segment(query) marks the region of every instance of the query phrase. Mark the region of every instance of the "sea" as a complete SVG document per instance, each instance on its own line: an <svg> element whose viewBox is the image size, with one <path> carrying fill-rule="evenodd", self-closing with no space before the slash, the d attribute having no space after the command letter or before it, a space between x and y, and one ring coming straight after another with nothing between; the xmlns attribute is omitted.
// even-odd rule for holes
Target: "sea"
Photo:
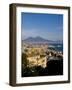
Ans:
<svg viewBox="0 0 72 90"><path fill-rule="evenodd" d="M55 49L56 50L62 52L63 52L63 44L51 44Z"/></svg>

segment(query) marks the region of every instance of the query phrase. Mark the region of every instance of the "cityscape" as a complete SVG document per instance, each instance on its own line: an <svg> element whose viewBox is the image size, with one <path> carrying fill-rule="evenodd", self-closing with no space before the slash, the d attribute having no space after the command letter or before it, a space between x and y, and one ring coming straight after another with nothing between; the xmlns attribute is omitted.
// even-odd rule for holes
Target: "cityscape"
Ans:
<svg viewBox="0 0 72 90"><path fill-rule="evenodd" d="M63 41L62 37L63 39L62 33L63 33L62 29L62 25L61 21L60 21L59 25L56 22L57 27L59 27L58 29L60 33L59 35L53 36L52 37L48 35L48 30L45 31L47 32L43 32L46 30L42 30L41 33L42 34L38 34L40 33L39 29L38 32L37 31L32 29L32 32L29 31L27 27L26 25L25 27L26 24L29 25L29 20L25 17L29 17L29 19L33 16L37 18L38 18L39 22L41 21L39 20L40 16L39 14L37 15L38 14L34 15L36 14L32 15L30 12L30 14L26 13L26 16L24 12L22 15L22 16L22 41L21 45L22 61L22 74L21 72L22 77L26 77L41 76L46 76L59 75L63 75ZM49 16L51 15L47 16L48 18L54 16L54 18L58 18L60 17L59 21L62 17L63 16L53 15ZM55 32L51 31L49 31L49 33L51 33L55 35ZM26 23L24 23L24 22L25 18L26 20ZM31 19L30 23L32 22L33 25L32 19ZM30 24L30 28L32 28L31 25L32 24ZM23 31L26 29L28 31ZM43 33L46 33L46 34L43 35ZM43 18L45 16L44 14ZM60 24L60 23L61 23L61 27ZM40 29L38 26L37 27ZM53 30L55 31L54 28ZM35 31L36 33L34 33ZM27 21L28 20L28 23ZM32 35L33 34L35 35Z"/></svg>

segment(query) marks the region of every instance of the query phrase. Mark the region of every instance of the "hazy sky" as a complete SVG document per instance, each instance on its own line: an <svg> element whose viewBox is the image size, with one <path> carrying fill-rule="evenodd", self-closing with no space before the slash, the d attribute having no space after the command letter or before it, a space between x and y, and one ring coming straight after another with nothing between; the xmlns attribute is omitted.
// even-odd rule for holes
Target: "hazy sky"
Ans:
<svg viewBox="0 0 72 90"><path fill-rule="evenodd" d="M22 12L21 15L21 25L22 33L21 34L22 40L29 37L35 37L39 36L49 40L62 40L63 38L63 15L53 14L42 14L36 13L38 14L34 13L26 13Z"/></svg>

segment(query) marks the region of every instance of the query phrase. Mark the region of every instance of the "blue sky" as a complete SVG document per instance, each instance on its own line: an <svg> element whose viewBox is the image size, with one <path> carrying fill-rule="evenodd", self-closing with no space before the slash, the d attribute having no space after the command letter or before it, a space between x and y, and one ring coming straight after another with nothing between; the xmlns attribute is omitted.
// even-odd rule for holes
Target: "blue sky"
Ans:
<svg viewBox="0 0 72 90"><path fill-rule="evenodd" d="M29 37L35 37L39 36L46 39L51 40L63 40L63 15L57 14L46 14L32 13L26 13L22 12L21 15L21 26L22 32L21 30L22 33L21 34L22 40Z"/></svg>

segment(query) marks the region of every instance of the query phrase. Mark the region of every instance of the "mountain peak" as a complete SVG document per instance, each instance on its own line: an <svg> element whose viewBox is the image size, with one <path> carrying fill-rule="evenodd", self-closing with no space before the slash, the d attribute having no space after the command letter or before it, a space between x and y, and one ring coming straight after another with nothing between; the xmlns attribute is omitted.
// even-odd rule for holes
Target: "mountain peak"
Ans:
<svg viewBox="0 0 72 90"><path fill-rule="evenodd" d="M40 43L49 42L50 40L45 39L39 36L35 37L29 37L24 40L26 42L31 42Z"/></svg>
<svg viewBox="0 0 72 90"><path fill-rule="evenodd" d="M42 37L38 36L36 37L29 37L22 41L26 42L37 43L62 43L59 41L54 41L45 39Z"/></svg>

